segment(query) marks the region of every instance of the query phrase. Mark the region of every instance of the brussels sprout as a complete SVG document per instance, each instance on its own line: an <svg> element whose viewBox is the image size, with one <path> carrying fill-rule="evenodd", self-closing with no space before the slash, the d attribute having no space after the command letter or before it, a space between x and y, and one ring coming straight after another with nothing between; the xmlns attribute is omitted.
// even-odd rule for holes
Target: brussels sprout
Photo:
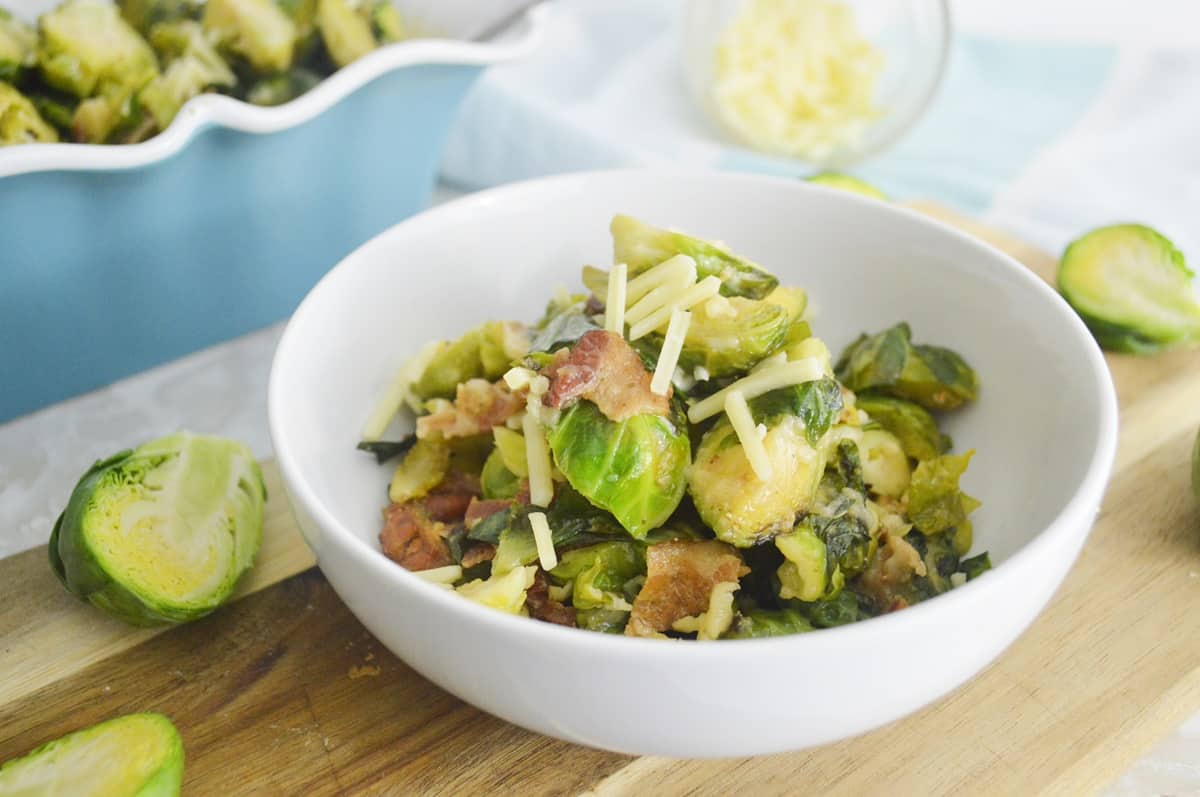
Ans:
<svg viewBox="0 0 1200 797"><path fill-rule="evenodd" d="M744 372L782 346L791 323L791 316L785 307L765 300L759 301L738 297L728 298L716 297L693 309L679 361L679 366L691 374L698 366L705 369L711 377L719 378Z"/></svg>
<svg viewBox="0 0 1200 797"><path fill-rule="evenodd" d="M1183 254L1166 238L1151 228L1135 224L1120 224L1093 230L1070 244L1060 260L1057 277L1059 290L1088 326L1099 343L1107 349L1138 354L1151 354L1169 348L1200 343L1200 304L1193 288L1191 270L1186 266Z"/></svg>
<svg viewBox="0 0 1200 797"><path fill-rule="evenodd" d="M135 29L145 37L149 37L153 28L160 23L173 23L185 20L199 19L204 5L198 0L118 0L117 4L124 19Z"/></svg>
<svg viewBox="0 0 1200 797"><path fill-rule="evenodd" d="M51 142L59 140L57 133L41 116L30 100L8 83L0 81L0 146L39 142Z"/></svg>
<svg viewBox="0 0 1200 797"><path fill-rule="evenodd" d="M614 245L614 263L627 263L630 278L678 254L687 255L695 261L698 279L714 275L722 279L721 295L763 299L777 287L778 280L758 266L733 254L720 246L677 232L656 228L625 215L615 215L610 226Z"/></svg>
<svg viewBox="0 0 1200 797"><path fill-rule="evenodd" d="M875 394L865 394L856 396L856 407L867 413L870 419L895 436L908 457L918 460L932 459L949 450L951 442L950 438L940 432L932 415L921 406L909 401Z"/></svg>
<svg viewBox="0 0 1200 797"><path fill-rule="evenodd" d="M378 0L372 4L368 8L372 29L379 41L385 44L399 42L409 37L409 33L403 19L398 10L389 0Z"/></svg>
<svg viewBox="0 0 1200 797"><path fill-rule="evenodd" d="M691 453L686 424L682 420L647 414L637 415L620 422L611 421L591 401L581 400L563 413L548 433L548 440L555 463L572 487L593 504L610 512L633 538L642 539L649 530L662 524L680 504L685 487L685 476Z"/></svg>
<svg viewBox="0 0 1200 797"><path fill-rule="evenodd" d="M295 22L272 0L207 0L203 17L203 27L212 32L221 46L243 58L255 69L270 72L284 72L292 65L297 32Z"/></svg>
<svg viewBox="0 0 1200 797"><path fill-rule="evenodd" d="M506 467L499 449L495 449L485 461L481 475L481 487L483 498L488 499L510 499L516 496L520 488L520 478Z"/></svg>
<svg viewBox="0 0 1200 797"><path fill-rule="evenodd" d="M0 766L0 793L12 797L42 795L105 795L111 797L176 797L180 794L184 763L184 749L179 733L167 717L153 712L118 717L69 734L35 749L23 757L9 761Z"/></svg>
<svg viewBox="0 0 1200 797"><path fill-rule="evenodd" d="M849 589L845 589L831 599L802 605L801 609L815 628L831 628L869 618L873 613L864 609L861 603L863 599L855 592Z"/></svg>
<svg viewBox="0 0 1200 797"><path fill-rule="evenodd" d="M406 454L417 442L417 437L411 434L398 441L370 440L361 441L356 445L357 450L364 451L375 456L377 464L381 465L393 459Z"/></svg>
<svg viewBox="0 0 1200 797"><path fill-rule="evenodd" d="M318 0L316 22L327 51L335 64L340 67L347 65L375 49L376 44L370 23L348 0Z"/></svg>
<svg viewBox="0 0 1200 797"><path fill-rule="evenodd" d="M846 578L852 578L862 572L874 557L877 546L875 535L878 524L877 518L867 505L864 495L856 489L844 488L824 502L820 512L810 515L807 521L819 539L825 543L831 571L835 565ZM822 488L822 498L826 498L826 490Z"/></svg>
<svg viewBox="0 0 1200 797"><path fill-rule="evenodd" d="M401 503L425 496L444 479L450 465L451 449L445 442L428 439L420 439L413 445L395 471L389 487L389 500L395 503Z"/></svg>
<svg viewBox="0 0 1200 797"><path fill-rule="evenodd" d="M627 611L630 607L623 594L623 586L636 577L646 575L646 566L643 545L630 541L613 541L569 551L563 554L559 563L549 574L560 583L572 582L572 602L576 609L606 609Z"/></svg>
<svg viewBox="0 0 1200 797"><path fill-rule="evenodd" d="M623 633L630 616L630 611L603 609L580 610L576 609L576 626L586 630L619 635Z"/></svg>
<svg viewBox="0 0 1200 797"><path fill-rule="evenodd" d="M440 343L413 386L414 393L421 398L452 398L459 384L473 378L497 379L505 373L513 362L526 354L530 343L523 326L513 322L491 321L471 330L456 341Z"/></svg>
<svg viewBox="0 0 1200 797"><path fill-rule="evenodd" d="M962 559L959 565L960 571L964 573L968 580L973 580L985 572L992 568L989 555L986 551L973 557Z"/></svg>
<svg viewBox="0 0 1200 797"><path fill-rule="evenodd" d="M937 458L920 462L913 473L908 493L908 518L916 529L926 535L933 535L964 523L969 513L979 506L979 502L959 490L959 481L975 452L971 450L961 455L944 455Z"/></svg>
<svg viewBox="0 0 1200 797"><path fill-rule="evenodd" d="M70 592L119 618L139 626L194 620L212 611L228 599L241 575L251 566L261 541L265 490L258 465L245 445L220 438L181 433L153 441L95 464L79 481L53 531L48 549L52 568Z"/></svg>
<svg viewBox="0 0 1200 797"><path fill-rule="evenodd" d="M142 87L157 74L157 63L153 51L143 38L121 17L116 7L101 0L69 0L39 19L40 38L38 56L39 66L46 83L81 98L103 95L118 102Z"/></svg>
<svg viewBox="0 0 1200 797"><path fill-rule="evenodd" d="M881 191L868 183L862 180L849 175L835 172L822 172L806 178L808 182L829 187L872 198L886 201L888 197Z"/></svg>
<svg viewBox="0 0 1200 797"><path fill-rule="evenodd" d="M246 90L245 100L252 104L267 107L282 105L306 93L319 84L322 79L320 75L302 67L296 67L283 74L267 76L256 81Z"/></svg>
<svg viewBox="0 0 1200 797"><path fill-rule="evenodd" d="M168 64L165 71L144 87L138 95L142 108L153 118L159 130L165 130L185 102L209 88L217 86L232 87L237 83L236 77L208 39L199 23L189 20L157 25L151 32L151 42Z"/></svg>
<svg viewBox="0 0 1200 797"><path fill-rule="evenodd" d="M960 557L946 533L927 536L913 535L909 541L920 554L925 567L925 575L915 577L911 583L911 588L916 594L909 602L914 602L946 592L953 588L952 575L960 570Z"/></svg>
<svg viewBox="0 0 1200 797"><path fill-rule="evenodd" d="M803 422L794 415L783 414L773 420L763 441L773 472L772 478L763 481L755 474L732 426L724 415L702 437L694 463L688 470L688 488L700 516L721 540L740 547L751 546L793 526L796 514L806 508L812 500L824 466L824 456L808 442Z"/></svg>
<svg viewBox="0 0 1200 797"><path fill-rule="evenodd" d="M545 511L553 545L557 551L609 541L616 537L628 540L626 533L610 514L593 506L575 490L565 485L559 487L550 505ZM468 535L471 539L492 542L498 545L493 564L493 573L503 573L517 566L530 564L538 560L537 547L528 516L531 511L540 511L538 507L516 503L509 511L486 519L474 527Z"/></svg>
<svg viewBox="0 0 1200 797"><path fill-rule="evenodd" d="M775 545L784 554L785 562L779 566L777 573L780 583L779 597L783 599L796 599L809 602L836 596L844 584L844 576L835 563L830 567L831 562L827 556L827 547L808 524L801 524L791 532L775 536Z"/></svg>
<svg viewBox="0 0 1200 797"><path fill-rule="evenodd" d="M732 627L722 638L727 639L744 639L783 636L811 631L815 628L800 611L793 609L774 610L754 609L739 614Z"/></svg>
<svg viewBox="0 0 1200 797"><path fill-rule="evenodd" d="M875 493L879 495L898 497L908 488L911 475L908 458L898 439L890 433L881 429L870 429L863 432L861 446L861 454L863 477L866 485Z"/></svg>
<svg viewBox="0 0 1200 797"><path fill-rule="evenodd" d="M512 614L521 614L524 607L527 590L532 586L538 569L536 566L514 568L502 574L493 575L486 580L478 579L457 587L456 591L462 596L488 607Z"/></svg>
<svg viewBox="0 0 1200 797"><path fill-rule="evenodd" d="M862 335L844 351L835 368L839 380L849 389L856 392L871 389L897 397L911 400L930 410L950 410L978 397L978 382L976 374L959 355L947 348L911 344L911 331L906 323L900 323L876 335Z"/></svg>
<svg viewBox="0 0 1200 797"><path fill-rule="evenodd" d="M31 26L12 16L8 11L0 7L0 80L13 81L23 70L36 65L36 55L37 35Z"/></svg>

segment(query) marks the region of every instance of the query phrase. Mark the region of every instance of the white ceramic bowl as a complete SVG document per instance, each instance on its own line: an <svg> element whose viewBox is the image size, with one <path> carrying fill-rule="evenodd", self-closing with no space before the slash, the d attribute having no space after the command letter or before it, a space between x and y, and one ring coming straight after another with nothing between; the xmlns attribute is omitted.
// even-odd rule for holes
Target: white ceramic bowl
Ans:
<svg viewBox="0 0 1200 797"><path fill-rule="evenodd" d="M428 679L484 710L541 733L614 751L687 757L741 756L797 749L863 732L909 713L947 693L981 670L1025 629L1049 600L1078 554L1099 506L1114 456L1117 416L1114 391L1102 356L1081 322L1052 290L1009 257L954 230L899 207L789 180L734 175L608 172L550 178L483 192L421 214L371 240L328 274L299 307L278 346L270 382L269 409L272 439L297 519L327 578L357 617L391 650ZM982 578L911 609L849 626L785 638L708 643L631 639L559 627L487 609L420 580L383 557L376 541L390 471L353 449L367 412L400 363L429 338L453 337L485 318L537 318L555 284L577 285L580 264L610 259L609 220L618 211L720 240L775 271L783 283L807 287L818 310L814 328L836 351L859 333L908 319L919 339L955 347L977 368L983 384L980 401L948 422L959 450L978 449L964 485L984 502L976 521L976 549L990 549L996 568Z"/></svg>

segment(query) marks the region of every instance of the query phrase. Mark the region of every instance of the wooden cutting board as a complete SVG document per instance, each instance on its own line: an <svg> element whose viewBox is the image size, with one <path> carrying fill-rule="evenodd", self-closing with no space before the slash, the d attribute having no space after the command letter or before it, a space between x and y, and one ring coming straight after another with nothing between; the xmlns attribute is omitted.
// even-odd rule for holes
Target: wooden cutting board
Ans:
<svg viewBox="0 0 1200 797"><path fill-rule="evenodd" d="M1090 542L1043 616L984 673L933 706L873 733L815 750L754 759L689 761L618 756L541 737L479 712L427 682L386 651L354 618L323 579L295 528L273 465L264 465L271 494L263 552L238 601L196 624L168 630L131 630L69 597L52 578L44 547L0 561L0 762L59 735L118 714L155 709L170 715L184 735L186 795L499 794L878 794L882 795L1090 793L1109 783L1158 740L1200 707L1200 510L1188 487L1190 448L1200 417L1200 352L1145 358L1109 356L1121 403L1121 437L1115 474ZM1054 258L932 206L920 207L1004 248L1046 278L1052 277Z"/></svg>

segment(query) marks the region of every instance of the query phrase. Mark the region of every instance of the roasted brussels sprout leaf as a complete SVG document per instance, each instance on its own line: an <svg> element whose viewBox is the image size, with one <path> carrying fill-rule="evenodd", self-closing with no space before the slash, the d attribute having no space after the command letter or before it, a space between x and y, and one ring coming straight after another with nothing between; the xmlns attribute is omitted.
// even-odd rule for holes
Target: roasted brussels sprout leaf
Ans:
<svg viewBox="0 0 1200 797"><path fill-rule="evenodd" d="M783 599L797 599L803 601L814 601L835 596L844 584L844 576L836 564L836 557L830 557L827 545L814 531L810 524L805 523L798 526L790 532L776 536L774 543L786 558L777 571L780 587L779 597Z"/></svg>
<svg viewBox="0 0 1200 797"><path fill-rule="evenodd" d="M152 29L161 23L173 23L185 20L199 19L203 10L203 3L198 0L119 0L117 4L124 19L143 36L149 38Z"/></svg>
<svg viewBox="0 0 1200 797"><path fill-rule="evenodd" d="M805 436L811 446L815 446L824 437L843 407L841 390L833 379L820 379L774 390L752 400L749 405L756 422L770 426L772 422L783 416L797 416L804 424Z"/></svg>
<svg viewBox="0 0 1200 797"><path fill-rule="evenodd" d="M346 66L375 49L376 43L369 20L348 0L318 0L317 5L316 24L330 57L337 66Z"/></svg>
<svg viewBox="0 0 1200 797"><path fill-rule="evenodd" d="M741 296L751 299L763 299L778 286L778 280L758 266L733 254L721 246L678 232L657 228L625 215L618 215L613 218L610 228L614 246L614 263L625 263L632 277L676 255L687 255L695 261L698 279L715 275L721 279L721 296Z"/></svg>
<svg viewBox="0 0 1200 797"><path fill-rule="evenodd" d="M897 438L906 455L917 460L933 459L951 448L951 439L940 432L932 415L917 403L882 395L864 394L857 396L856 407L867 413L871 421L877 423Z"/></svg>
<svg viewBox="0 0 1200 797"><path fill-rule="evenodd" d="M876 612L866 610L863 605L865 600L851 589L845 589L831 599L801 605L804 613L816 628L829 628L856 622L871 616Z"/></svg>
<svg viewBox="0 0 1200 797"><path fill-rule="evenodd" d="M529 347L528 337L522 325L509 322L492 321L475 328L454 342L441 342L412 388L415 394L421 398L452 398L459 384L473 378L498 379L507 371L512 362L525 355Z"/></svg>
<svg viewBox="0 0 1200 797"><path fill-rule="evenodd" d="M502 574L493 575L486 579L478 579L459 586L456 590L462 596L488 607L512 614L519 614L524 606L527 591L533 584L537 571L536 566L514 568Z"/></svg>
<svg viewBox="0 0 1200 797"><path fill-rule="evenodd" d="M966 470L974 450L961 455L946 455L919 463L913 473L908 493L908 515L915 529L926 535L938 534L968 521L966 516L978 506L978 502L960 490L959 479Z"/></svg>
<svg viewBox="0 0 1200 797"><path fill-rule="evenodd" d="M632 579L646 574L646 565L643 545L628 540L607 542L566 552L559 563L549 574L559 583L572 582L572 602L575 607L582 610L603 609L627 611L631 608L623 593L623 586Z"/></svg>
<svg viewBox="0 0 1200 797"><path fill-rule="evenodd" d="M866 507L863 492L848 488L842 490L817 514L810 515L807 521L817 537L825 543L831 568L835 565L846 578L852 578L863 571L876 551L876 540L872 534L873 516Z"/></svg>
<svg viewBox="0 0 1200 797"><path fill-rule="evenodd" d="M561 347L574 344L586 333L600 328L595 322L581 311L568 310L548 318L533 334L529 347L530 352L551 352Z"/></svg>
<svg viewBox="0 0 1200 797"><path fill-rule="evenodd" d="M284 104L304 94L321 82L321 75L302 67L295 67L286 73L264 77L250 85L245 94L246 101L256 105L269 107Z"/></svg>
<svg viewBox="0 0 1200 797"><path fill-rule="evenodd" d="M724 639L744 639L783 636L815 630L813 625L800 610L792 609L772 610L756 609L738 614L731 629L724 635Z"/></svg>
<svg viewBox="0 0 1200 797"><path fill-rule="evenodd" d="M228 599L241 575L251 566L260 544L266 493L259 467L249 449L238 442L184 432L159 439L95 464L80 480L53 529L49 549L51 566L68 591L128 623L143 625L184 622L205 616Z"/></svg>
<svg viewBox="0 0 1200 797"><path fill-rule="evenodd" d="M992 568L989 555L986 551L973 557L962 559L959 564L959 568L965 575L968 580L972 580Z"/></svg>
<svg viewBox="0 0 1200 797"><path fill-rule="evenodd" d="M72 733L43 745L24 756L0 765L0 795L104 795L108 797L175 797L180 794L184 763L184 752L181 736L169 719L161 714L143 713L118 717Z"/></svg>
<svg viewBox="0 0 1200 797"><path fill-rule="evenodd" d="M58 140L58 133L42 117L31 101L10 84L0 81L0 146L39 142L50 142Z"/></svg>
<svg viewBox="0 0 1200 797"><path fill-rule="evenodd" d="M394 441L362 441L357 444L357 449L374 455L378 464L383 464L407 453L417 442L415 435L410 435L400 440Z"/></svg>
<svg viewBox="0 0 1200 797"><path fill-rule="evenodd" d="M1099 343L1106 349L1137 354L1149 354L1175 347L1200 344L1200 306L1184 256L1168 239L1146 225L1120 224L1093 230L1070 244L1060 260L1057 277L1059 290L1088 326Z"/></svg>
<svg viewBox="0 0 1200 797"><path fill-rule="evenodd" d="M295 22L272 0L206 0L203 21L204 27L213 33L221 47L244 59L255 69L267 72L285 72L292 64L297 33Z"/></svg>
<svg viewBox="0 0 1200 797"><path fill-rule="evenodd" d="M497 447L486 459L480 477L482 495L484 499L494 500L499 499L510 499L516 496L520 489L520 478L506 466L502 453Z"/></svg>
<svg viewBox="0 0 1200 797"><path fill-rule="evenodd" d="M158 130L166 129L187 100L212 87L232 87L237 83L236 76L211 43L199 23L189 20L176 23L163 23L155 26L151 33L151 42L167 64L164 72L155 78L140 91L138 98L143 108L154 120Z"/></svg>
<svg viewBox="0 0 1200 797"><path fill-rule="evenodd" d="M808 182L821 185L872 198L886 201L888 197L881 191L870 184L858 178L846 174L835 172L822 172L806 178Z"/></svg>
<svg viewBox="0 0 1200 797"><path fill-rule="evenodd" d="M605 609L576 610L576 627L591 631L614 634L623 634L630 615L629 611Z"/></svg>
<svg viewBox="0 0 1200 797"><path fill-rule="evenodd" d="M855 392L870 390L913 401L929 410L950 410L977 398L979 386L975 371L955 352L941 347L911 344L911 328L905 323L901 323L875 335L863 335L844 351L835 368L836 376L846 387Z"/></svg>
<svg viewBox="0 0 1200 797"><path fill-rule="evenodd" d="M783 344L793 317L784 306L764 300L753 300L740 297L727 298L716 297L693 309L678 365L690 374L701 367L712 377L719 378L743 372L779 349ZM656 342L661 347L661 338Z"/></svg>
<svg viewBox="0 0 1200 797"><path fill-rule="evenodd" d="M33 28L13 16L7 11L0 7L0 80L14 81L22 71L36 65L36 55L37 35Z"/></svg>
<svg viewBox="0 0 1200 797"><path fill-rule="evenodd" d="M637 415L620 422L611 421L591 401L581 400L564 412L547 435L555 463L572 487L593 504L611 513L632 536L639 539L664 522L678 506L685 488L685 475L691 452L685 423L651 414Z"/></svg>

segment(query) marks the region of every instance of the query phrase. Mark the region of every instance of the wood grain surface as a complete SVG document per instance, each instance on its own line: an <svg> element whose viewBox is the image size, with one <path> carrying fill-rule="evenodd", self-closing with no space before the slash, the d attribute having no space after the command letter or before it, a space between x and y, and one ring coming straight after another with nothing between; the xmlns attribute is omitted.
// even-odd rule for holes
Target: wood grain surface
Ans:
<svg viewBox="0 0 1200 797"><path fill-rule="evenodd" d="M762 758L699 762L617 756L540 737L476 711L427 682L386 651L352 616L312 565L312 557L297 534L273 465L264 465L271 491L263 552L238 601L188 627L148 631L125 627L67 596L51 575L43 548L0 561L0 762L54 737L118 714L155 709L170 715L185 736L185 795L633 794L1083 794L1101 789L1200 705L1200 513L1187 484L1190 447L1200 418L1200 353L1145 358L1109 356L1121 403L1121 438L1114 478L1089 543L1044 615L988 669L947 698L902 721L860 737L811 751ZM1050 279L1055 258L927 204L920 207L996 244Z"/></svg>

